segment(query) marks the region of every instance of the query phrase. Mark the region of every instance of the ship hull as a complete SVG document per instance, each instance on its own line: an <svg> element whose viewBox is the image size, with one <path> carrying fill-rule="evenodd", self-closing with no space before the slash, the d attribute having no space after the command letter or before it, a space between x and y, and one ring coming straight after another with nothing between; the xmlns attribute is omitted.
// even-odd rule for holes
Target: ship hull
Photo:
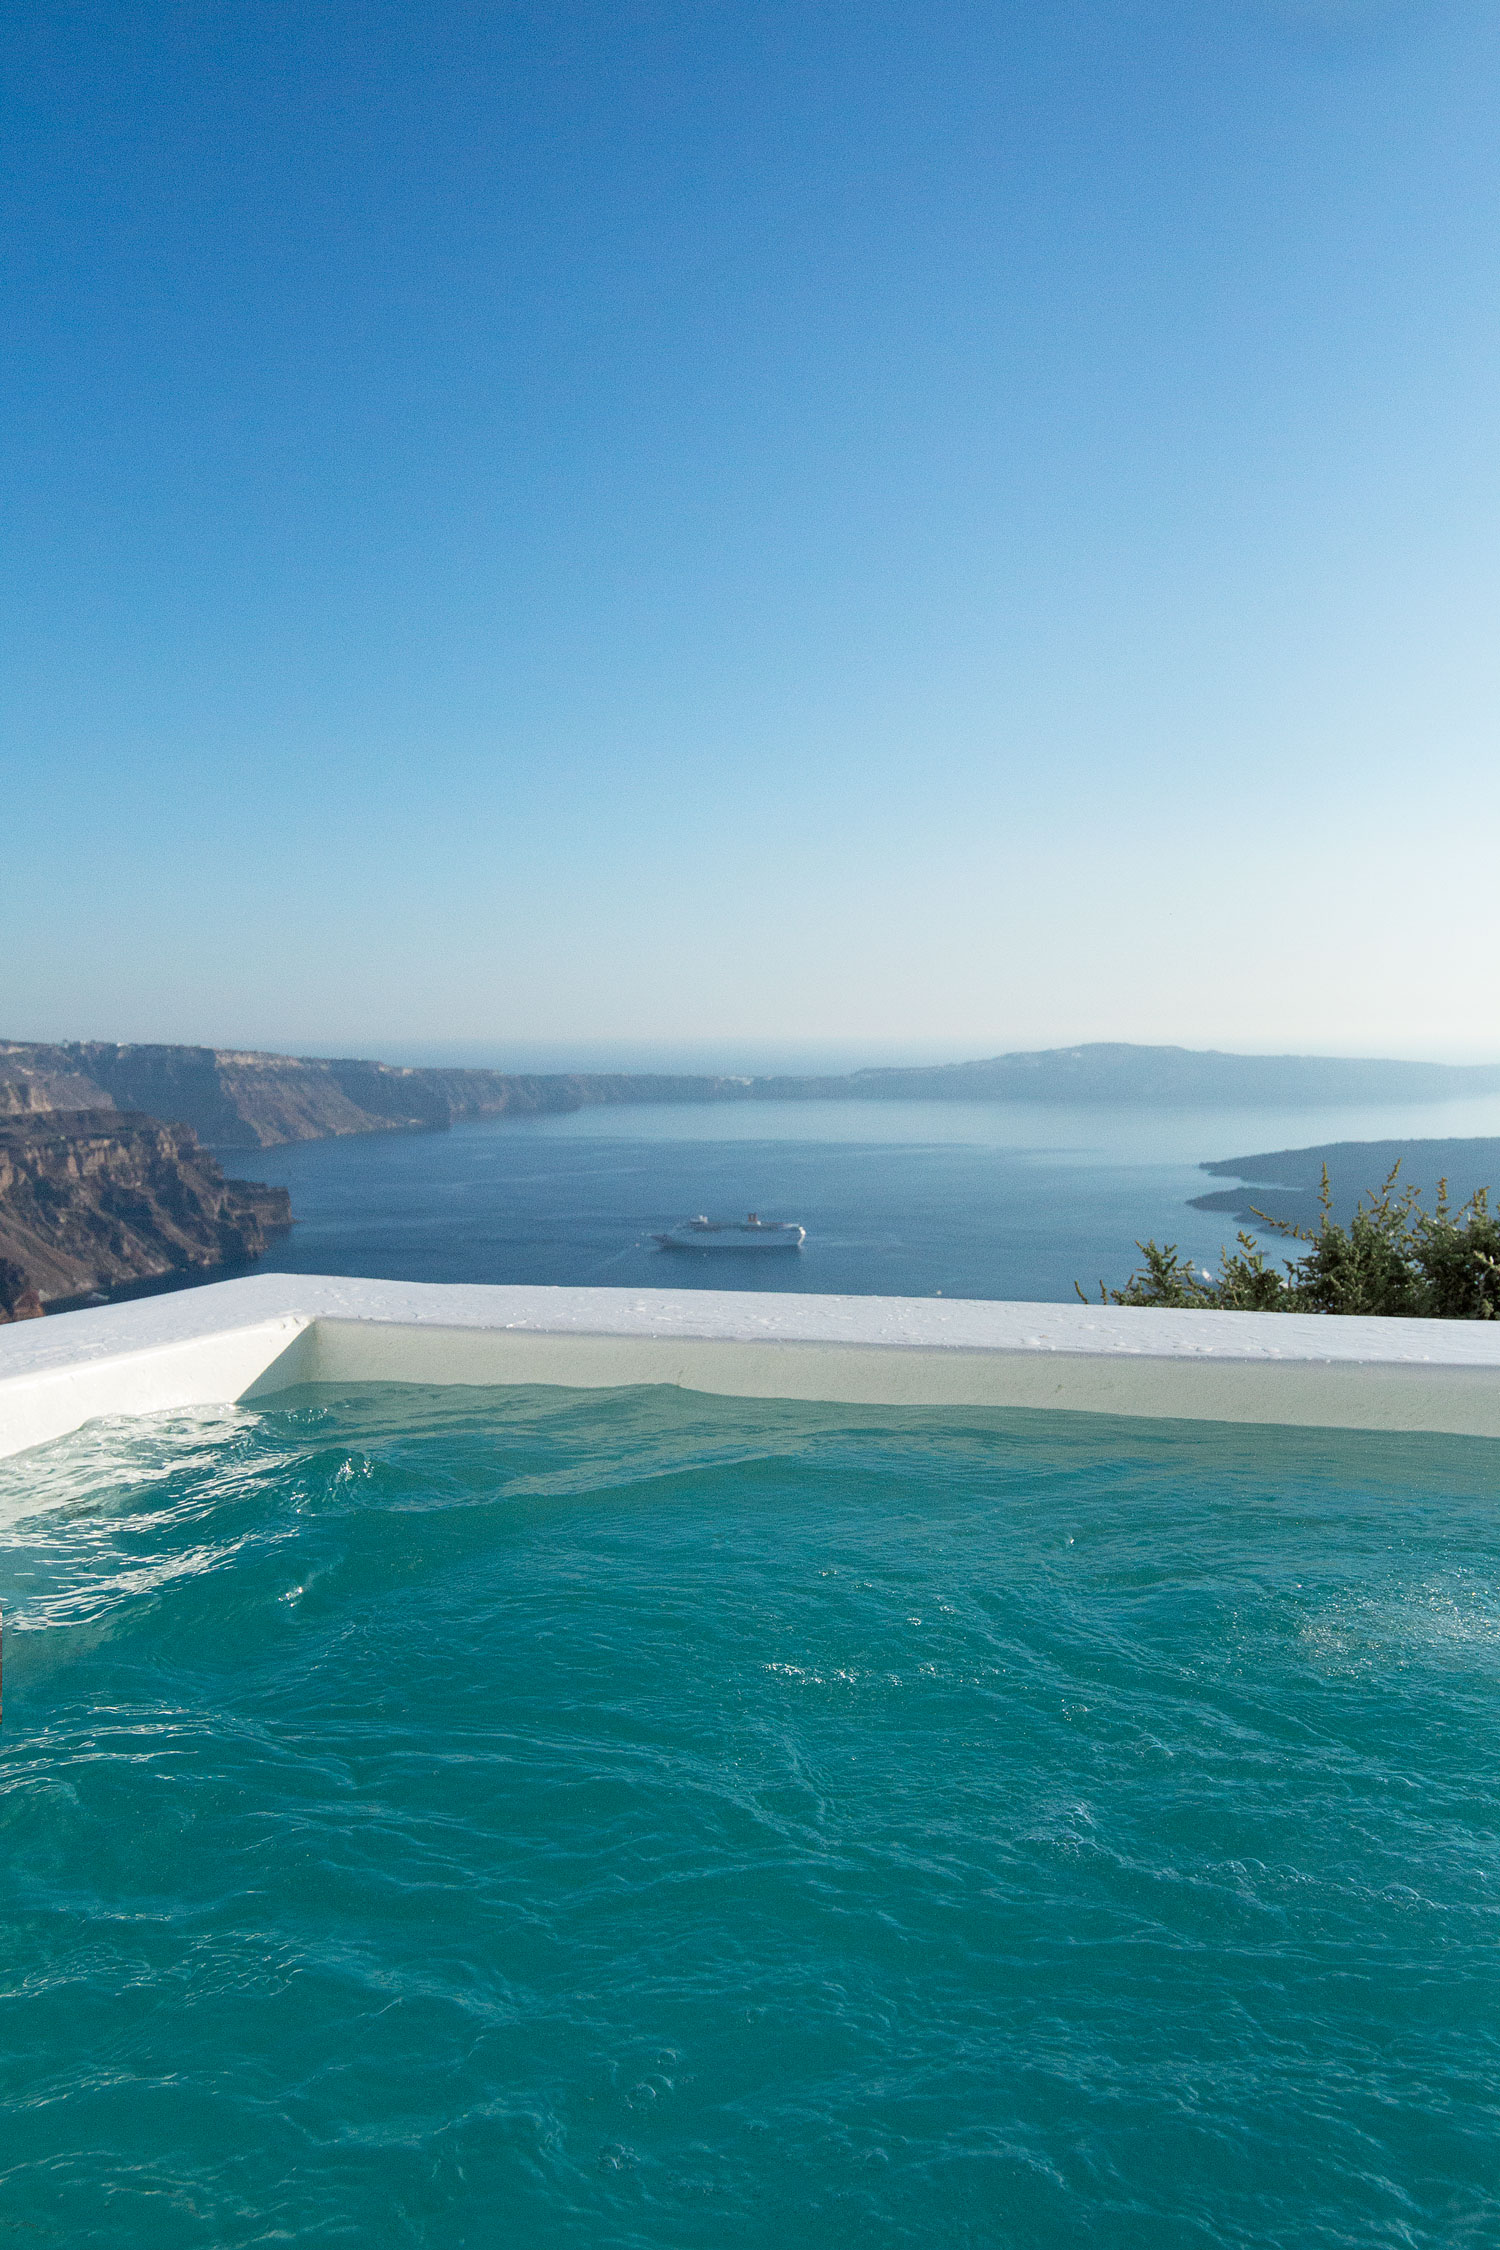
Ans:
<svg viewBox="0 0 1500 2250"><path fill-rule="evenodd" d="M749 1252L758 1254L776 1251L783 1252L800 1249L805 1238L805 1230L798 1226L742 1226L725 1224L708 1228L684 1228L657 1235L655 1239L662 1249L695 1252Z"/></svg>

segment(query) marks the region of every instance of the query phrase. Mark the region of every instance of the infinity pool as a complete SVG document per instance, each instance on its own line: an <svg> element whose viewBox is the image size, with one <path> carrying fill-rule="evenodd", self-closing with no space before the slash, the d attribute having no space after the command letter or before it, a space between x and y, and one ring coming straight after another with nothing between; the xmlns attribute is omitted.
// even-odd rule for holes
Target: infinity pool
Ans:
<svg viewBox="0 0 1500 2250"><path fill-rule="evenodd" d="M1490 1444L1056 1417L749 1404L663 1390L440 1392L389 1388L89 1430L0 1467L6 1704L0 1743L0 2223L19 2244L685 2246L1015 2245L1017 2249L1487 2245L1500 2232L1500 1449Z"/></svg>

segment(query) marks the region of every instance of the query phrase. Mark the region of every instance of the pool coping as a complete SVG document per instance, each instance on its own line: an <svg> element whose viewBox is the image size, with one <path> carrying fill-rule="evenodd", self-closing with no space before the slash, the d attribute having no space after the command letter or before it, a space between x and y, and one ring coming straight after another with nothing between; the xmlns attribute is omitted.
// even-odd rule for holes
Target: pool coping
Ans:
<svg viewBox="0 0 1500 2250"><path fill-rule="evenodd" d="M273 1273L256 1275L0 1327L0 1455L24 1451L102 1416L144 1414L263 1398L305 1381L600 1386L658 1382L727 1395L889 1405L1023 1407L1161 1418L1500 1436L1500 1323L1160 1310L1093 1305L707 1290L658 1290L413 1283Z"/></svg>

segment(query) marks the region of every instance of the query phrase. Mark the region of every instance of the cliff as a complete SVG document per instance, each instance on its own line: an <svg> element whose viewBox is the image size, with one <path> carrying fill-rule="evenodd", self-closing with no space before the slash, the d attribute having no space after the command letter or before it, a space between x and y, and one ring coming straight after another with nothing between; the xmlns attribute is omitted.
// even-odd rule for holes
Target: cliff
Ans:
<svg viewBox="0 0 1500 2250"><path fill-rule="evenodd" d="M227 1178L188 1128L107 1108L56 1112L0 1121L0 1321L33 1316L48 1306L136 1281L249 1261L264 1251L268 1231L291 1224L287 1191Z"/></svg>
<svg viewBox="0 0 1500 2250"><path fill-rule="evenodd" d="M0 1118L111 1106L111 1098L79 1068L74 1053L61 1047L34 1043L0 1042Z"/></svg>
<svg viewBox="0 0 1500 2250"><path fill-rule="evenodd" d="M81 1108L139 1110L185 1124L211 1147L246 1148L374 1131L440 1129L463 1117L566 1112L591 1105L821 1099L858 1100L922 1099L1217 1108L1432 1101L1500 1092L1500 1068L1302 1056L1246 1056L1180 1048L1104 1044L1011 1054L955 1065L864 1070L844 1076L733 1076L601 1073L531 1075L462 1068L407 1068L370 1060L296 1057L255 1051L96 1042L49 1045L0 1042L0 1117Z"/></svg>
<svg viewBox="0 0 1500 2250"><path fill-rule="evenodd" d="M255 1051L93 1042L48 1046L0 1043L0 1116L82 1107L143 1111L190 1126L202 1142L228 1150L379 1131L438 1130L469 1116L572 1111L592 1103L695 1102L744 1097L752 1082L741 1078L561 1074L542 1076L459 1068L410 1068L361 1059L302 1058Z"/></svg>

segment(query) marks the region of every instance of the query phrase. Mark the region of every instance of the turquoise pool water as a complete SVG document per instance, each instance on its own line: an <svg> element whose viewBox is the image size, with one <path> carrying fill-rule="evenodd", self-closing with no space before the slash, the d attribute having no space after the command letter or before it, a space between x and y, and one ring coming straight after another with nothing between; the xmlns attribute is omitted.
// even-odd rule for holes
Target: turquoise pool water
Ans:
<svg viewBox="0 0 1500 2250"><path fill-rule="evenodd" d="M1500 1450L1479 1443L713 1401L668 1391L440 1393L391 1389L91 1431L0 1468L6 1680L0 1751L0 2233L19 2244L201 2245L846 2246L1482 2246L1500 2235Z"/></svg>

